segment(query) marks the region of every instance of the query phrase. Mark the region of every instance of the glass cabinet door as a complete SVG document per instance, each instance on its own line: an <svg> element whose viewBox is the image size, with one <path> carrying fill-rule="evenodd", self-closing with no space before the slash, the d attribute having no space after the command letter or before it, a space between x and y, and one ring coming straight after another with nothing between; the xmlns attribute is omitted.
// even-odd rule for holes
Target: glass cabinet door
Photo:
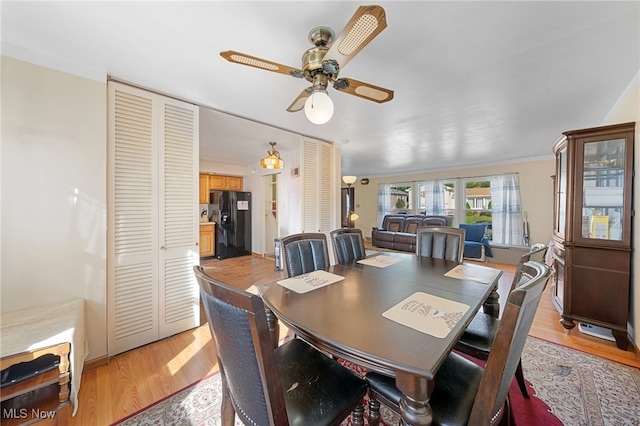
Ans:
<svg viewBox="0 0 640 426"><path fill-rule="evenodd" d="M557 214L557 222L555 226L557 234L563 236L565 232L566 220L567 196L567 148L563 147L560 151L557 157Z"/></svg>
<svg viewBox="0 0 640 426"><path fill-rule="evenodd" d="M625 139L610 140L587 142L581 144L581 150L578 154L578 159L582 159L582 206L578 238L617 241L623 241L623 232L625 181L625 160L626 156L625 147Z"/></svg>

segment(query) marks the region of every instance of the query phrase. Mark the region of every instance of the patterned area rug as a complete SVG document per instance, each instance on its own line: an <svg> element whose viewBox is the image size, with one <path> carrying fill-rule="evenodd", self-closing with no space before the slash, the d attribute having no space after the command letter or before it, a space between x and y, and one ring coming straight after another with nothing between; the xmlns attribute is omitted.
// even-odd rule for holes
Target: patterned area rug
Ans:
<svg viewBox="0 0 640 426"><path fill-rule="evenodd" d="M525 377L532 384L536 396L550 407L550 411L566 426L640 426L640 370L538 339L528 337L522 359ZM221 396L219 374L214 374L132 415L113 424L122 426L167 425L220 425L220 408ZM392 411L381 408L382 419L388 425L397 424L397 417ZM237 420L236 425L242 425Z"/></svg>
<svg viewBox="0 0 640 426"><path fill-rule="evenodd" d="M537 339L528 337L522 360L525 378L532 383L537 396L544 401L552 408L552 412L567 426L597 425L626 426L640 426L640 370L595 356Z"/></svg>

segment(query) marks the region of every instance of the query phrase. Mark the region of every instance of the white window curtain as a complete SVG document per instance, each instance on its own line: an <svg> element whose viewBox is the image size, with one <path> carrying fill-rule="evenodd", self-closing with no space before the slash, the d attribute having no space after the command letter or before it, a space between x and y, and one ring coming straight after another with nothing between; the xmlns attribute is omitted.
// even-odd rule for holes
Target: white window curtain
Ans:
<svg viewBox="0 0 640 426"><path fill-rule="evenodd" d="M425 181L425 215L445 215L445 188L444 181L434 180L432 181Z"/></svg>
<svg viewBox="0 0 640 426"><path fill-rule="evenodd" d="M515 246L524 246L523 235L523 224L520 197L519 179L517 174L505 174L501 175L491 176L490 181L492 212L492 221L493 243Z"/></svg>
<svg viewBox="0 0 640 426"><path fill-rule="evenodd" d="M392 209L391 202L391 184L379 184L378 189L378 225L381 225L385 215L390 214Z"/></svg>

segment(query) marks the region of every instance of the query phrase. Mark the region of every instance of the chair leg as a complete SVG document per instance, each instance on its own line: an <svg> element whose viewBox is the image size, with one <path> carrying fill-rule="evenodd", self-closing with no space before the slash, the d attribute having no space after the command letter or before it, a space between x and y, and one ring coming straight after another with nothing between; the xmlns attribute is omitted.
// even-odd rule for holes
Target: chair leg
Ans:
<svg viewBox="0 0 640 426"><path fill-rule="evenodd" d="M520 388L522 394L525 398L529 398L529 395L528 391L524 377L522 368L522 364L521 360L520 360L517 367L515 375L518 384Z"/></svg>
<svg viewBox="0 0 640 426"><path fill-rule="evenodd" d="M368 394L369 398L369 414L368 418L369 422L369 426L378 426L380 421L380 402L378 401L374 392L370 390Z"/></svg>
<svg viewBox="0 0 640 426"><path fill-rule="evenodd" d="M364 407L362 404L362 400L358 405L352 412L352 423L350 424L354 425L363 426L364 424Z"/></svg>
<svg viewBox="0 0 640 426"><path fill-rule="evenodd" d="M501 417L497 425L502 426L516 426L515 416L511 406L509 397L507 396L505 403L503 407L503 412Z"/></svg>
<svg viewBox="0 0 640 426"><path fill-rule="evenodd" d="M222 369L221 372L222 396L221 407L221 422L222 426L235 426L235 410L231 401L230 393L226 379L226 378Z"/></svg>

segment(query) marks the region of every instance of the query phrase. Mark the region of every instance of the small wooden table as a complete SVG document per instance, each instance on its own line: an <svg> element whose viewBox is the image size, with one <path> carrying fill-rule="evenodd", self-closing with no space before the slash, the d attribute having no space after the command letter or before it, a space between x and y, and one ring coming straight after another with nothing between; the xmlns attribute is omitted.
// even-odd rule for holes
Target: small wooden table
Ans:
<svg viewBox="0 0 640 426"><path fill-rule="evenodd" d="M82 373L83 364L88 351L85 333L84 314L84 300L78 299L73 301L34 307L18 311L2 313L0 328L0 366L2 370L18 363L32 361L46 354L52 354L60 357L58 368L40 374L2 389L2 424L24 424L40 419L45 424L68 425L72 406L74 415L77 408L77 399Z"/></svg>
<svg viewBox="0 0 640 426"><path fill-rule="evenodd" d="M432 412L429 402L434 376L473 317L490 295L495 292L502 271L496 269L495 277L488 285L470 280L446 277L445 274L456 266L456 262L420 257L408 254L387 254L402 259L398 263L382 268L356 263L330 266L327 271L345 278L341 281L304 293L298 293L275 283L260 286L259 291L268 309L272 311L270 328L277 331L277 320L281 321L300 337L321 349L367 368L396 378L396 385L402 391L401 414L405 425L430 425ZM417 292L423 293L468 305L468 309L444 338L436 337L383 317L381 314Z"/></svg>

